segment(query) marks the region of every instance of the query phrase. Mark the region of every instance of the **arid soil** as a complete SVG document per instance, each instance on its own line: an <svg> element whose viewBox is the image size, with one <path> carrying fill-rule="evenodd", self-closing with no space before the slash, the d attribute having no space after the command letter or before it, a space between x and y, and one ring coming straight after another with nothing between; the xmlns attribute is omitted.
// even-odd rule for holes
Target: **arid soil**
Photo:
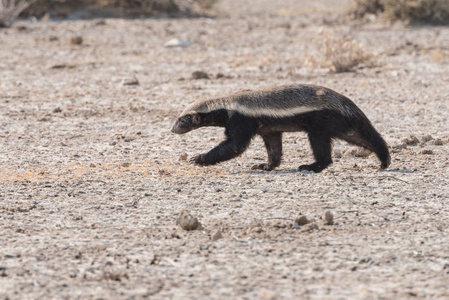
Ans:
<svg viewBox="0 0 449 300"><path fill-rule="evenodd" d="M0 29L0 299L303 299L449 299L449 27L409 26L371 17L358 22L339 15L350 7L351 1L222 0L215 18L175 19L123 19L16 22L12 29ZM378 159L340 141L334 143L334 163L320 174L296 172L298 166L314 160L305 133L284 134L284 159L280 167L272 172L250 171L252 165L267 160L262 140L256 137L247 152L238 158L212 167L196 167L184 160L209 150L223 139L223 128L205 128L180 136L168 131L179 113L192 101L225 95L243 89L250 89L301 82L323 85L348 96L363 110L391 147L392 166L380 172ZM331 38L356 40L373 57L349 73L333 73L320 55L323 40ZM186 231L175 223L182 210L187 210L202 223L198 230ZM164 47L165 43L175 38L191 42L189 47ZM323 215L328 210L334 215L334 225L324 225ZM209 79L193 79L192 72L205 71ZM300 226L294 222L302 214L312 223Z"/></svg>

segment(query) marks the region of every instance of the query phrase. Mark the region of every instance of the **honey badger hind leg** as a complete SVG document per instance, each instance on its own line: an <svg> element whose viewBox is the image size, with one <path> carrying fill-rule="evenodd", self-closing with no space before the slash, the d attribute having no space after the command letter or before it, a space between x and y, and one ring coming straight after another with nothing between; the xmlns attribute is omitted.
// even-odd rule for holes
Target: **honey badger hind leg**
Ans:
<svg viewBox="0 0 449 300"><path fill-rule="evenodd" d="M312 171L318 173L322 171L332 163L331 152L332 145L331 142L331 137L329 136L318 133L309 133L308 136L311 147L316 161L314 163L307 165L302 165L298 167L298 171Z"/></svg>
<svg viewBox="0 0 449 300"><path fill-rule="evenodd" d="M270 171L274 169L279 166L281 162L282 152L282 132L273 132L269 133L261 134L267 151L268 157L268 163L257 164L252 166L251 170L259 170Z"/></svg>

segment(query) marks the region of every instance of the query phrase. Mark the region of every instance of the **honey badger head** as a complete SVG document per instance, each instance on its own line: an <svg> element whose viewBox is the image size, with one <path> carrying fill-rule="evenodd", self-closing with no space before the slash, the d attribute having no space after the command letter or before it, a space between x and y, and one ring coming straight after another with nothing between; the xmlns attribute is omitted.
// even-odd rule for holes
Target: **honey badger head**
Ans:
<svg viewBox="0 0 449 300"><path fill-rule="evenodd" d="M195 129L196 129L202 126L201 123L201 117L198 113L192 112L187 114L186 114L179 117L176 121L171 130L171 132L178 134L183 134Z"/></svg>

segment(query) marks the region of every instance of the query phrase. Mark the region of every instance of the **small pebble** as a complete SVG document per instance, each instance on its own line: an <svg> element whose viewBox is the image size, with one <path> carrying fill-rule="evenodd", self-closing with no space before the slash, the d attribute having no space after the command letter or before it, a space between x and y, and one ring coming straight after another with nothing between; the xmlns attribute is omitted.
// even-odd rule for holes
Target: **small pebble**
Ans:
<svg viewBox="0 0 449 300"><path fill-rule="evenodd" d="M81 45L83 42L83 38L79 36L75 36L77 37L72 37L70 41L71 44L74 45Z"/></svg>
<svg viewBox="0 0 449 300"><path fill-rule="evenodd" d="M187 230L194 230L198 228L199 224L198 220L197 218L192 216L189 211L185 210L183 210L180 214L176 222L176 224L180 226L182 229Z"/></svg>
<svg viewBox="0 0 449 300"><path fill-rule="evenodd" d="M405 142L394 146L392 147L395 149L405 149L407 148L407 144Z"/></svg>
<svg viewBox="0 0 449 300"><path fill-rule="evenodd" d="M218 230L214 233L216 234L213 234L211 238L213 242L214 241L218 241L216 240L223 238L223 236L221 232L221 230Z"/></svg>
<svg viewBox="0 0 449 300"><path fill-rule="evenodd" d="M438 138L439 139L435 139L433 143L435 145L443 145L443 141L442 140Z"/></svg>
<svg viewBox="0 0 449 300"><path fill-rule="evenodd" d="M341 158L343 155L341 151L339 150L334 150L334 153L333 154L335 158Z"/></svg>
<svg viewBox="0 0 449 300"><path fill-rule="evenodd" d="M188 160L188 156L187 153L182 153L179 157L179 159L177 160L181 161L179 162L186 161Z"/></svg>
<svg viewBox="0 0 449 300"><path fill-rule="evenodd" d="M422 154L426 155L433 154L433 151L429 149L423 149L419 152Z"/></svg>
<svg viewBox="0 0 449 300"><path fill-rule="evenodd" d="M123 84L121 85L125 85L129 86L134 85L139 85L139 83L138 79L134 76L132 77L123 79L121 83Z"/></svg>
<svg viewBox="0 0 449 300"><path fill-rule="evenodd" d="M310 232L316 230L320 229L319 228L318 225L314 223L309 223L311 224L306 224L308 225L304 226L304 230Z"/></svg>
<svg viewBox="0 0 449 300"><path fill-rule="evenodd" d="M402 142L406 143L408 145L417 145L419 142L418 138L416 136L412 135L411 135L407 137L402 140Z"/></svg>
<svg viewBox="0 0 449 300"><path fill-rule="evenodd" d="M209 77L207 73L202 71L196 71L192 73L192 79L209 79Z"/></svg>
<svg viewBox="0 0 449 300"><path fill-rule="evenodd" d="M334 223L334 218L333 214L329 211L326 211L323 217L323 218L325 225L333 225Z"/></svg>
<svg viewBox="0 0 449 300"><path fill-rule="evenodd" d="M185 40L177 38L175 38L166 42L164 45L165 48L169 48L178 47L184 48L188 47L192 44L190 40Z"/></svg>
<svg viewBox="0 0 449 300"><path fill-rule="evenodd" d="M356 149L354 149L352 153L355 157L364 157L364 158L369 156L372 152L366 149L360 148Z"/></svg>
<svg viewBox="0 0 449 300"><path fill-rule="evenodd" d="M434 139L433 138L431 135L426 135L422 137L421 140L422 143L425 143Z"/></svg>
<svg viewBox="0 0 449 300"><path fill-rule="evenodd" d="M295 221L295 223L299 225L300 226L302 226L310 223L310 222L306 216L302 216L298 217Z"/></svg>

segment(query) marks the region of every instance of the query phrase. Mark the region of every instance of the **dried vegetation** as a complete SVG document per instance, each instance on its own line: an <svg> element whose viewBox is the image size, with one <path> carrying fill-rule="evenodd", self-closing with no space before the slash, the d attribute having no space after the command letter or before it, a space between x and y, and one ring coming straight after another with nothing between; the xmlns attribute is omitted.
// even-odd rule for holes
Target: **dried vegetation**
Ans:
<svg viewBox="0 0 449 300"><path fill-rule="evenodd" d="M5 27L10 27L22 11L26 9L31 3L35 1L36 0L0 0L0 28Z"/></svg>
<svg viewBox="0 0 449 300"><path fill-rule="evenodd" d="M347 36L335 36L331 34L325 33L320 36L319 48L320 54L318 55L306 57L306 63L316 67L327 68L332 72L338 73L354 71L357 67L364 63L368 63L373 57L372 52L360 43Z"/></svg>
<svg viewBox="0 0 449 300"><path fill-rule="evenodd" d="M119 17L122 16L132 17L151 16L189 16L207 13L216 4L217 0L195 0L191 1L173 0L82 0L50 0L48 1L38 1L26 11L26 15L33 15L41 16L48 13L60 17L77 10L87 10L94 15Z"/></svg>
<svg viewBox="0 0 449 300"><path fill-rule="evenodd" d="M356 0L356 6L353 12L356 18L361 18L368 14L382 14L391 20L402 20L414 23L446 24L449 24L449 0Z"/></svg>

